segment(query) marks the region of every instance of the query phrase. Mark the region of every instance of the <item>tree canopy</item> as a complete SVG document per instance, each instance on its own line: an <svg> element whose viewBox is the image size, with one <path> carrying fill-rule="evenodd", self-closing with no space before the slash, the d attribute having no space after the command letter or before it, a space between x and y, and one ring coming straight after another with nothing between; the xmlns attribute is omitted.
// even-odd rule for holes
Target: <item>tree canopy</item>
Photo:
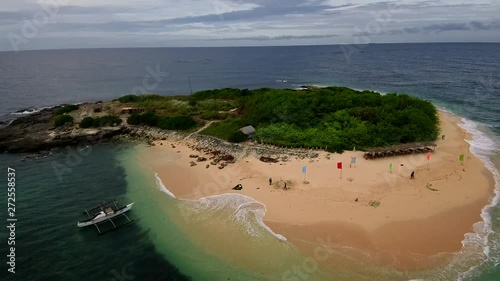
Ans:
<svg viewBox="0 0 500 281"><path fill-rule="evenodd" d="M348 149L374 147L405 143L435 140L439 133L437 110L431 102L404 94L391 93L384 95L370 91L358 91L343 87L328 87L326 88L310 88L306 90L278 89L265 88L252 90L244 89L219 89L197 92L190 96L179 97L145 96L128 96L122 99L128 102L136 102L138 106L149 108L165 110L169 112L186 114L202 119L224 119L214 123L202 132L227 140L238 141L242 138L235 135L238 128L252 124L256 129L254 140L277 145L297 147L326 147L332 151L340 151ZM158 120L152 113L146 113L141 116L131 116L131 122L158 126ZM186 117L178 124L193 124ZM230 115L228 110L234 107L238 108L237 115L233 110ZM170 128L178 126L163 125Z"/></svg>

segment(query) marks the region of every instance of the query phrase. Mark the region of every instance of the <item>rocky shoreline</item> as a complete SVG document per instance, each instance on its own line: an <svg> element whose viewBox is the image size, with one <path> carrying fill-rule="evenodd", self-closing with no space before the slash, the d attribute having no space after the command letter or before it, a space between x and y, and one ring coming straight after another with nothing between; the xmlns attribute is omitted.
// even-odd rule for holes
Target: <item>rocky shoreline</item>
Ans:
<svg viewBox="0 0 500 281"><path fill-rule="evenodd" d="M68 146L84 146L119 139L125 139L144 142L153 145L155 141L167 141L172 143L181 141L187 143L192 149L210 155L215 159L219 159L229 163L250 155L260 158L264 162L275 162L286 161L292 157L303 159L308 158L312 159L318 157L318 153L312 150L292 149L250 142L237 144L224 141L215 137L194 133L190 134L183 132L163 130L158 128L142 126L134 126L123 124L119 126L87 129L82 129L75 125L65 125L57 128L52 124L52 120L56 114L57 107L42 110L16 119L7 126L0 129L0 153L27 153L41 155L50 154L52 150Z"/></svg>
<svg viewBox="0 0 500 281"><path fill-rule="evenodd" d="M61 147L77 145L83 143L94 143L107 140L123 133L125 127L110 127L95 129L79 129L69 125L62 126L56 128L51 121L55 114L55 108L50 108L25 116L20 117L11 122L8 126L0 129L0 153L4 152L13 153L38 153Z"/></svg>

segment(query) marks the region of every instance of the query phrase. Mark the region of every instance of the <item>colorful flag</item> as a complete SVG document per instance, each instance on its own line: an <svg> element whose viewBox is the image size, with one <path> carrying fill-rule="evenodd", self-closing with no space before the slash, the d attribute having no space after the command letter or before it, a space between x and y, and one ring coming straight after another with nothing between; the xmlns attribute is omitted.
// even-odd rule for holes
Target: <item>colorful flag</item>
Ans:
<svg viewBox="0 0 500 281"><path fill-rule="evenodd" d="M429 151L427 155L427 160L430 160L431 156L431 154Z"/></svg>
<svg viewBox="0 0 500 281"><path fill-rule="evenodd" d="M356 157L351 157L351 163L354 164L356 163Z"/></svg>
<svg viewBox="0 0 500 281"><path fill-rule="evenodd" d="M464 154L461 154L459 157L459 161L463 162L464 160Z"/></svg>
<svg viewBox="0 0 500 281"><path fill-rule="evenodd" d="M304 173L305 174L307 170L307 168L308 167L304 166L302 168L302 173Z"/></svg>
<svg viewBox="0 0 500 281"><path fill-rule="evenodd" d="M389 166L389 171L392 172L392 163L390 163Z"/></svg>
<svg viewBox="0 0 500 281"><path fill-rule="evenodd" d="M341 170L342 170L342 162L338 162L337 164L337 168Z"/></svg>

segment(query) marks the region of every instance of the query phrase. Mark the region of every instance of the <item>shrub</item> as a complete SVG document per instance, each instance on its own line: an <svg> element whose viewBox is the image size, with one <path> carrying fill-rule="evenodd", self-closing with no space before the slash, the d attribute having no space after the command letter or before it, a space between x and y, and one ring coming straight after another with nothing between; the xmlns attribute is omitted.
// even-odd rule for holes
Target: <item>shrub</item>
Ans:
<svg viewBox="0 0 500 281"><path fill-rule="evenodd" d="M131 125L139 125L141 122L141 115L138 113L132 113L127 119L127 123Z"/></svg>
<svg viewBox="0 0 500 281"><path fill-rule="evenodd" d="M234 132L229 136L228 141L235 143L238 143L246 141L249 138L244 133L239 130Z"/></svg>
<svg viewBox="0 0 500 281"><path fill-rule="evenodd" d="M113 126L119 125L123 122L122 121L118 116L114 116L108 115L109 116L105 116L98 118L94 119L94 127L98 127Z"/></svg>
<svg viewBox="0 0 500 281"><path fill-rule="evenodd" d="M160 117L159 121L158 122L158 127L169 130L187 130L197 125L196 121L190 116L175 116L171 117Z"/></svg>
<svg viewBox="0 0 500 281"><path fill-rule="evenodd" d="M159 121L160 116L157 116L155 112L150 111L142 114L134 113L130 115L127 119L127 123L131 125L140 125L157 126Z"/></svg>
<svg viewBox="0 0 500 281"><path fill-rule="evenodd" d="M122 103L126 103L137 102L141 100L141 98L139 96L131 94L132 95L126 95L119 98L117 100Z"/></svg>
<svg viewBox="0 0 500 281"><path fill-rule="evenodd" d="M101 117L94 118L90 117L85 117L80 123L80 128L88 128L92 127L96 128L108 126L114 126L118 125L122 123L122 121L119 117L115 116L105 116Z"/></svg>
<svg viewBox="0 0 500 281"><path fill-rule="evenodd" d="M94 119L91 117L85 117L80 123L80 125L79 123L80 128L89 128L93 126Z"/></svg>
<svg viewBox="0 0 500 281"><path fill-rule="evenodd" d="M147 112L140 115L140 124L142 124L150 126L156 126L158 125L159 117L153 112Z"/></svg>
<svg viewBox="0 0 500 281"><path fill-rule="evenodd" d="M127 123L131 125L146 125L154 127L158 127L162 129L171 130L186 130L196 126L197 124L195 120L190 116L183 116L185 115L177 116L164 116L164 117L156 115L156 113L152 112L145 112L147 113L140 114L134 113L127 119Z"/></svg>
<svg viewBox="0 0 500 281"><path fill-rule="evenodd" d="M63 114L71 112L75 110L79 109L79 105L63 105L63 106L57 109L56 112L57 115L63 115Z"/></svg>
<svg viewBox="0 0 500 281"><path fill-rule="evenodd" d="M69 115L59 115L54 118L54 125L57 127L62 126L68 123L73 123L73 117Z"/></svg>

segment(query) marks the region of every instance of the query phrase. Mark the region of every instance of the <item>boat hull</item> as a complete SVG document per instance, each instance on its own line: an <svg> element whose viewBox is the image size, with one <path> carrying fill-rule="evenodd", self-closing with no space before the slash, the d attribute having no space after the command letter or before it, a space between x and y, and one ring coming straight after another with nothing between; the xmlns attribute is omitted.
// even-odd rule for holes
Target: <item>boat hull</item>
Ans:
<svg viewBox="0 0 500 281"><path fill-rule="evenodd" d="M78 227L84 227L100 223L116 217L121 215L127 212L131 209L134 204L135 203L131 203L129 204L128 204L123 208L117 211L113 214L108 216L101 217L93 220L82 221L81 223L80 220L77 224Z"/></svg>

